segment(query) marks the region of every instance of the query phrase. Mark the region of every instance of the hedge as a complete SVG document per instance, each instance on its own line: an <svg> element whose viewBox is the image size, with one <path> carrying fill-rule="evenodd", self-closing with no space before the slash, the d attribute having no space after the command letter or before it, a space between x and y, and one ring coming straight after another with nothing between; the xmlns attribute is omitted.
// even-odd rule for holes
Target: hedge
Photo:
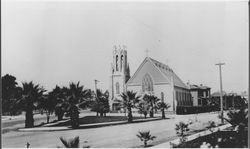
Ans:
<svg viewBox="0 0 250 149"><path fill-rule="evenodd" d="M215 106L177 106L176 113L177 114L189 114L202 113L216 111L220 110Z"/></svg>

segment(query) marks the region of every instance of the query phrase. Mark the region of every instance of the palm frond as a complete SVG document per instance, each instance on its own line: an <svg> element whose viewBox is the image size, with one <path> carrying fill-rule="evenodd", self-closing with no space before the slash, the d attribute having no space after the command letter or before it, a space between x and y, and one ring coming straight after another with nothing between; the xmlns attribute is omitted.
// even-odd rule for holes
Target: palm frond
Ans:
<svg viewBox="0 0 250 149"><path fill-rule="evenodd" d="M63 143L66 148L79 148L79 144L80 140L79 141L79 136L76 136L75 138L67 140L65 138L61 137L60 138L61 142Z"/></svg>

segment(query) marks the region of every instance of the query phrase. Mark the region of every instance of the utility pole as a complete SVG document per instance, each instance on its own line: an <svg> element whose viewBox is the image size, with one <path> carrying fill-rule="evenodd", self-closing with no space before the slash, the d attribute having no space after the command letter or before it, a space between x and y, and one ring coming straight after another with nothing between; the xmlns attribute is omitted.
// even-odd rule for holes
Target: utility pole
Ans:
<svg viewBox="0 0 250 149"><path fill-rule="evenodd" d="M221 111L221 123L224 124L223 109L223 99L222 84L222 79L221 66L226 64L224 63L218 63L214 65L218 65L219 67L220 81L220 103L221 107L220 105Z"/></svg>

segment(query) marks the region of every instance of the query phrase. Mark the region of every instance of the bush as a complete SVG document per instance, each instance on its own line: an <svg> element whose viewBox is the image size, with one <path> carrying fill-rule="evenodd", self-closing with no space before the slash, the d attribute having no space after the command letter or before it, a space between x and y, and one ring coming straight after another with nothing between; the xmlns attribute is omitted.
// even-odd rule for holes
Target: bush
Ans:
<svg viewBox="0 0 250 149"><path fill-rule="evenodd" d="M218 132L208 135L197 138L191 141L184 142L180 144L177 145L173 144L172 148L199 148L205 145L206 146L207 149L209 145L211 147L228 148L246 148L248 145L248 141L247 143L248 138L248 134L246 130L244 133L244 136L242 140L242 138L238 138L235 131L218 131Z"/></svg>
<svg viewBox="0 0 250 149"><path fill-rule="evenodd" d="M146 131L142 132L139 131L139 132L136 136L142 141L144 142L144 147L145 147L149 146L147 144L148 141L153 140L157 137L156 136L152 136L150 133L150 131Z"/></svg>

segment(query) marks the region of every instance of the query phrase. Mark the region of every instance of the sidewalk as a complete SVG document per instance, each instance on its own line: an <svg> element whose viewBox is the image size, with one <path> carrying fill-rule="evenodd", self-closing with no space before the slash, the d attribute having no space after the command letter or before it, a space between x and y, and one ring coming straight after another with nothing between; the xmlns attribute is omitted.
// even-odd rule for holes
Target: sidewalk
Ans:
<svg viewBox="0 0 250 149"><path fill-rule="evenodd" d="M132 123L128 123L128 121L122 121L108 122L100 123L84 124L80 125L78 129L82 129L93 128L107 126L116 125L125 124L129 124L143 122L159 120L161 120L161 118L148 118L146 119L139 119L133 120L133 122ZM22 128L17 130L22 131L26 131L24 132L33 131L53 131L70 130L74 130L69 126L70 127L66 126L51 127L47 127L53 125L56 123L52 123L54 124L46 124L46 126L30 128ZM63 122L63 121L59 121L61 122L57 122L59 123ZM68 121L69 120L64 120L64 121Z"/></svg>

